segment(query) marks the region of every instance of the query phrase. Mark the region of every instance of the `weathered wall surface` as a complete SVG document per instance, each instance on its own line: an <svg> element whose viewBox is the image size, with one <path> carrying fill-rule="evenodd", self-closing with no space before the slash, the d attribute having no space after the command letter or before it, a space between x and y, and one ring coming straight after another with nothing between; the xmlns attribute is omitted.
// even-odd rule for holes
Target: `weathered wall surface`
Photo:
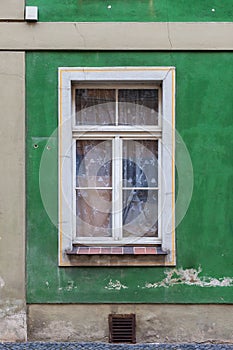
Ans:
<svg viewBox="0 0 233 350"><path fill-rule="evenodd" d="M34 341L42 340L47 341L55 340L60 341L97 341L108 342L108 315L112 313L136 313L136 337L137 342L206 342L210 341L215 342L233 342L232 326L233 320L233 309L232 305L153 305L131 305L127 304L123 305L29 305L28 322L29 326L28 331L29 340Z"/></svg>
<svg viewBox="0 0 233 350"><path fill-rule="evenodd" d="M232 143L233 137L232 119L233 103L232 96L233 57L231 52L212 52L178 52L174 53L148 52L33 52L27 54L27 150L28 154L27 173L28 211L27 215L28 249L27 261L28 281L28 303L143 303L233 303L232 247L233 243L232 228L232 218L233 204L230 190L233 179L232 154ZM47 149L46 143L57 128L58 67L91 66L176 66L176 128L184 140L191 157L194 174L194 186L192 200L186 216L176 230L177 244L177 267L169 269L160 267L123 267L119 268L97 267L82 267L62 268L57 266L58 257L57 248L57 227L51 222L41 199L39 181L47 182L48 194L47 198L57 214L57 141L55 132ZM51 167L44 179L39 178L42 153L51 154Z"/></svg>
<svg viewBox="0 0 233 350"><path fill-rule="evenodd" d="M0 151L1 164L0 171L0 191L1 195L0 208L0 319L0 340L9 340L22 341L26 339L26 321L25 298L25 262L24 258L25 250L25 155L25 103L24 82L25 78L24 59L24 53L20 52L0 52L0 120L1 124Z"/></svg>
<svg viewBox="0 0 233 350"><path fill-rule="evenodd" d="M137 341L159 342L220 341L232 342L232 292L233 288L232 261L232 201L230 189L233 181L232 158L232 106L232 53L185 52L188 50L231 50L233 46L231 31L233 4L231 0L206 2L199 0L192 2L176 0L117 1L113 3L102 0L52 0L1 0L0 7L0 46L0 50L13 50L0 52L0 134L0 153L1 157L0 182L0 341L23 341L27 339L25 299L25 218L25 73L24 50L45 50L27 53L27 155L28 207L27 211L28 251L27 269L28 275L28 325L30 340L95 340L107 341L108 334L107 315L113 312L135 312L137 316ZM177 128L184 140L192 158L195 178L193 198L187 215L177 230L177 269L149 268L57 268L57 228L51 223L42 203L39 186L39 170L41 156L44 150L51 152L54 166L47 179L50 189L50 199L57 211L57 138L53 138L50 149L45 148L47 140L57 126L57 67L62 66L105 66L109 65L171 65L177 67ZM24 21L24 4L39 6L39 21L52 23L15 23ZM154 50L168 50L165 54ZM52 303L35 305L29 303ZM118 305L126 302L135 304ZM210 23L189 23L203 21ZM146 53L138 50L151 50ZM172 50L184 50L179 53Z"/></svg>

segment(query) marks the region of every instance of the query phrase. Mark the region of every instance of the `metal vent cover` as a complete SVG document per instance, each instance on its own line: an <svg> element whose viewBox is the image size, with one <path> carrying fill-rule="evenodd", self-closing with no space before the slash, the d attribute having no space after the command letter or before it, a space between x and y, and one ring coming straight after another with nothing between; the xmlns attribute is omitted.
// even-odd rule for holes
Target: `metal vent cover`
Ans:
<svg viewBox="0 0 233 350"><path fill-rule="evenodd" d="M136 319L135 314L110 314L109 317L109 342L112 343L136 343Z"/></svg>

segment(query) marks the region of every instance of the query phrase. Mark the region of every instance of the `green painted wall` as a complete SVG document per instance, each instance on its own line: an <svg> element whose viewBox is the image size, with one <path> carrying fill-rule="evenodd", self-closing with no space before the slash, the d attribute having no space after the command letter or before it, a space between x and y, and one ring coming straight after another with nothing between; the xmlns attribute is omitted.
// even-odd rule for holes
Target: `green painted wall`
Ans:
<svg viewBox="0 0 233 350"><path fill-rule="evenodd" d="M129 302L178 303L233 303L233 261L232 257L233 235L233 206L232 195L233 173L232 159L233 145L233 101L232 97L233 81L233 53L200 53L182 52L178 53L148 52L76 52L72 53L50 52L33 52L26 55L27 77L26 81L27 101L27 277L27 302L32 303L63 302L67 303L92 302ZM177 229L177 269L203 268L199 275L202 281L221 281L225 277L231 278L230 287L205 287L184 285L182 281L169 287L145 288L146 283L161 282L165 277L165 272L173 269L159 267L123 268L96 267L86 268L82 267L58 268L57 250L58 240L57 228L50 222L42 203L39 187L39 167L42 153L49 137L57 127L58 109L58 78L57 71L59 66L175 66L177 78L176 111L176 127L183 138L190 153L194 171L194 189L191 204L184 219ZM46 175L51 191L51 203L57 210L57 138L51 144L53 170ZM110 280L114 283L119 280L126 288L116 290L108 288Z"/></svg>
<svg viewBox="0 0 233 350"><path fill-rule="evenodd" d="M26 5L39 6L39 20L48 22L53 21L79 21L83 22L94 21L144 21L155 22L164 21L179 22L218 21L232 21L233 5L232 0L226 0L222 1L216 0L195 0L193 1L187 0L127 0L77 0L26 0Z"/></svg>

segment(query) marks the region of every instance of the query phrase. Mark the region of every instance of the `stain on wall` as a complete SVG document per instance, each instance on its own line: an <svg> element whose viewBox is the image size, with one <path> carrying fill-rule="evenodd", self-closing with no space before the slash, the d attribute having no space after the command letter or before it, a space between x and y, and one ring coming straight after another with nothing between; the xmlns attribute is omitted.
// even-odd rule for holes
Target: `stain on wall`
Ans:
<svg viewBox="0 0 233 350"><path fill-rule="evenodd" d="M3 288L5 286L5 282L1 276L0 277L0 288Z"/></svg>
<svg viewBox="0 0 233 350"><path fill-rule="evenodd" d="M28 321L28 328L29 340L44 341L52 341L55 339L58 341L95 341L108 342L109 331L108 324L108 315L112 313L135 313L137 320L137 343L142 342L146 343L151 342L156 343L167 342L184 343L218 343L222 344L225 342L233 343L232 327L233 319L232 306L228 305L169 305L165 304L161 305L157 304L118 304L114 305L110 304L102 305L85 304L67 305L69 304L49 305L33 304L28 307L29 314Z"/></svg>

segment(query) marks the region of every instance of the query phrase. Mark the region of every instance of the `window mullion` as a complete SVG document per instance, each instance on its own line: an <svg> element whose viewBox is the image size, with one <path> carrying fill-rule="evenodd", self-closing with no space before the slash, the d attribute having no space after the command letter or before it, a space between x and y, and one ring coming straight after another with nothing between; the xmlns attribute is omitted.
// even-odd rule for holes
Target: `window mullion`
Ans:
<svg viewBox="0 0 233 350"><path fill-rule="evenodd" d="M112 205L113 213L113 236L114 240L121 240L122 238L122 139L118 136L113 139L113 180L112 178L113 184L113 201Z"/></svg>
<svg viewBox="0 0 233 350"><path fill-rule="evenodd" d="M116 126L120 125L119 124L119 112L118 97L118 89L116 89L115 92L116 103L115 104L116 108L115 113L116 111Z"/></svg>
<svg viewBox="0 0 233 350"><path fill-rule="evenodd" d="M77 236L76 227L76 198L77 194L76 187L76 176L77 178L76 169L76 140L73 140L72 145L72 162L73 186L73 200L72 207L73 205L72 218L73 216L72 225L73 223L72 232L72 239L73 239Z"/></svg>

